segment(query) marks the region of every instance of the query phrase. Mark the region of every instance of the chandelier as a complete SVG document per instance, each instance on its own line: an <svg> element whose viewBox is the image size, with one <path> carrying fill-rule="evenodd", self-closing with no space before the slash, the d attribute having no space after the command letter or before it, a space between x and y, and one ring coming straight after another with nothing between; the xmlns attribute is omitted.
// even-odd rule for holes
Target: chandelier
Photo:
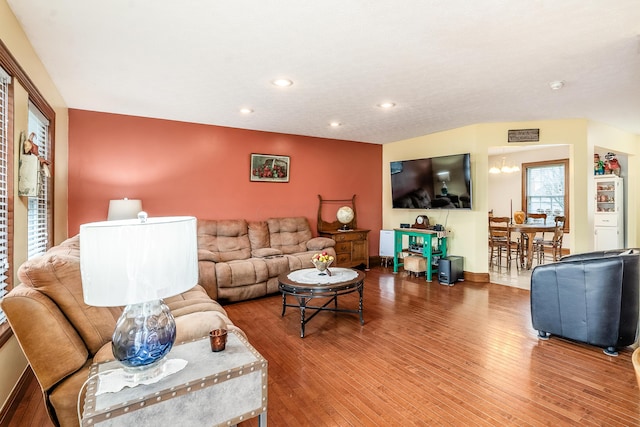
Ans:
<svg viewBox="0 0 640 427"><path fill-rule="evenodd" d="M514 166L508 166L506 163L506 157L502 157L502 160L501 167L499 167L495 165L493 166L489 169L489 173L494 174L519 172L520 170L519 166L515 164L512 165Z"/></svg>

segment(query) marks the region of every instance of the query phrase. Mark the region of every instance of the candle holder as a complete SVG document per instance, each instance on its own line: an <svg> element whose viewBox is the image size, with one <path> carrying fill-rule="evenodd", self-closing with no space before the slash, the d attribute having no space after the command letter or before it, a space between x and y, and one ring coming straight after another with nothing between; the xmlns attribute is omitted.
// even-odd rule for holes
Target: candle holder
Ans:
<svg viewBox="0 0 640 427"><path fill-rule="evenodd" d="M226 346L227 336L227 329L216 329L209 332L210 344L212 352L219 352L224 350Z"/></svg>

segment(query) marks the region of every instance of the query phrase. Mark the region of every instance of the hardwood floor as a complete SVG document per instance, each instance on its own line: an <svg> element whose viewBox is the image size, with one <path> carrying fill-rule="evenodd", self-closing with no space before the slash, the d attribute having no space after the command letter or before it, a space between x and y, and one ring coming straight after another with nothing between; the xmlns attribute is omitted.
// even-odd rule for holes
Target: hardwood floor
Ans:
<svg viewBox="0 0 640 427"><path fill-rule="evenodd" d="M307 324L305 339L300 338L299 312L291 308L281 318L281 297L277 295L225 306L230 318L247 333L250 342L269 361L268 422L271 426L311 426L502 425L537 426L547 425L622 426L640 425L640 394L632 366L630 348L621 349L619 357L609 357L598 348L554 338L540 342L530 324L529 290L499 285L461 282L452 287L401 274L393 275L390 268L376 267L367 272L364 295L365 326L360 326L357 315L322 312ZM356 293L341 297L340 306L356 307ZM10 426L30 426L28 417L15 417ZM240 427L257 426L257 420L243 422Z"/></svg>
<svg viewBox="0 0 640 427"><path fill-rule="evenodd" d="M18 406L8 422L8 426L25 427L53 427L53 423L49 420L40 388L35 376L31 375L31 380L26 388L25 393Z"/></svg>

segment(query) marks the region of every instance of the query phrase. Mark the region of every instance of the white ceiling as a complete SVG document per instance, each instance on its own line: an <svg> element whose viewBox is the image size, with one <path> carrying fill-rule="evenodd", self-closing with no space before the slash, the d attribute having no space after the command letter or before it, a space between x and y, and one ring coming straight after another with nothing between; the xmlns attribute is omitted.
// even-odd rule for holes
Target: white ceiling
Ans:
<svg viewBox="0 0 640 427"><path fill-rule="evenodd" d="M377 143L400 140L475 123L580 118L606 123L640 135L640 3L636 0L324 0L320 1L274 0L7 0L68 106L72 108L242 128ZM278 77L289 77L295 84L284 90L269 83ZM551 91L548 83L557 80L567 81L563 90ZM394 109L384 110L375 105L386 100L398 104ZM252 115L239 114L241 106L254 109ZM327 125L334 119L343 124L335 129Z"/></svg>

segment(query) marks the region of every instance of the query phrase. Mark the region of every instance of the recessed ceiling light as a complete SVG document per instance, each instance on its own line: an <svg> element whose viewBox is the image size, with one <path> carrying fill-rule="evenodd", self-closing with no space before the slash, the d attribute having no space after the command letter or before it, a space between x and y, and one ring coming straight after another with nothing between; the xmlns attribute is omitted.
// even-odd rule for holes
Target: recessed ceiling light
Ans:
<svg viewBox="0 0 640 427"><path fill-rule="evenodd" d="M557 81L553 81L549 83L550 88L553 90L560 90L565 84L565 82L561 80Z"/></svg>
<svg viewBox="0 0 640 427"><path fill-rule="evenodd" d="M293 85L293 81L289 79L280 78L272 81L272 84L279 87L288 87L292 85Z"/></svg>
<svg viewBox="0 0 640 427"><path fill-rule="evenodd" d="M250 108L241 108L240 111L242 114L250 114L254 112L254 110Z"/></svg>
<svg viewBox="0 0 640 427"><path fill-rule="evenodd" d="M342 123L335 121L334 122L330 122L329 125L332 127L338 127L342 125Z"/></svg>
<svg viewBox="0 0 640 427"><path fill-rule="evenodd" d="M392 102L384 102L379 104L378 103L378 107L385 109L387 109L392 108L396 106L396 104Z"/></svg>

